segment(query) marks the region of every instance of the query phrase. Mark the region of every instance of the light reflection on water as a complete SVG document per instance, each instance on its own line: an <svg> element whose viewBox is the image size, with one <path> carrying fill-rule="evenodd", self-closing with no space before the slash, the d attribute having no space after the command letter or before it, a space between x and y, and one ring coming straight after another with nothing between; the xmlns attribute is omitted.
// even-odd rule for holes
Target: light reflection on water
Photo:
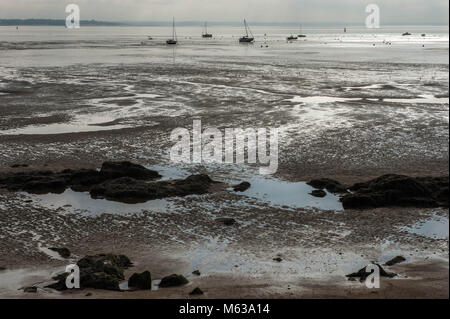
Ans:
<svg viewBox="0 0 450 319"><path fill-rule="evenodd" d="M252 186L247 191L241 194L278 206L287 206L297 208L317 208L325 210L343 210L342 204L337 196L328 192L326 197L322 198L313 197L310 193L316 189L303 182L288 182L275 179L265 178L257 176L249 180Z"/></svg>
<svg viewBox="0 0 450 319"><path fill-rule="evenodd" d="M76 212L86 214L92 216L98 216L104 214L119 214L126 215L148 211L163 213L170 209L174 208L174 204L170 202L171 198L165 199L151 200L145 203L131 204L122 203L103 199L93 199L88 192L76 192L68 188L63 194L55 194L33 195L21 193L30 198L38 205L51 209L59 209L65 212ZM267 203L274 206L287 206L293 208L316 208L324 210L335 210L339 211L343 210L342 204L339 197L328 192L326 197L322 198L313 197L310 193L315 189L304 182L288 182L273 178L269 178L261 176L257 176L247 180L251 183L251 188L244 192L235 194L256 199L262 203ZM145 167L158 172L162 175L161 180L184 179L193 174L186 170L174 167L155 165L150 165Z"/></svg>
<svg viewBox="0 0 450 319"><path fill-rule="evenodd" d="M34 202L41 206L51 209L62 209L66 212L75 212L89 215L90 216L99 216L103 214L111 214L126 215L138 213L144 211L162 212L161 213L167 212L170 207L170 203L165 200L153 200L146 203L134 204L129 204L105 200L106 199L92 199L88 192L76 192L68 188L64 193L60 194L29 195Z"/></svg>
<svg viewBox="0 0 450 319"><path fill-rule="evenodd" d="M416 223L410 227L405 227L404 229L409 232L415 234L430 238L440 239L444 239L449 238L449 221L448 217L445 217L434 214L430 219Z"/></svg>

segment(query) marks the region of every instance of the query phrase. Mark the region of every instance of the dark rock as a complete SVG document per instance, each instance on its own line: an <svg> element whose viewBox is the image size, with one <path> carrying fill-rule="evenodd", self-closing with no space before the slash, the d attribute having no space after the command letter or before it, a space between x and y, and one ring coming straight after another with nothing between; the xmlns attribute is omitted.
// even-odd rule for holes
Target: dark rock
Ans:
<svg viewBox="0 0 450 319"><path fill-rule="evenodd" d="M211 179L206 175L193 175L183 180L153 181L161 177L157 172L149 170L142 166L128 162L105 162L100 171L84 169L75 170L67 169L57 173L50 171L39 171L8 173L0 174L0 189L4 188L14 192L23 191L35 194L62 193L69 187L78 192L89 191L92 197L127 203L140 203L155 199L161 199L169 197L182 197L190 195L200 195L208 193L213 184L219 184Z"/></svg>
<svg viewBox="0 0 450 319"><path fill-rule="evenodd" d="M272 259L277 262L281 262L284 260L282 258L279 257Z"/></svg>
<svg viewBox="0 0 450 319"><path fill-rule="evenodd" d="M132 266L132 264L129 258L123 255L105 254L98 254L100 255L87 256L79 260L77 264L80 268L80 269L85 268L92 268L98 271L107 272L107 267L113 267L121 269L126 269Z"/></svg>
<svg viewBox="0 0 450 319"><path fill-rule="evenodd" d="M99 255L87 256L79 260L77 263L80 269L80 289L89 288L109 290L120 290L119 283L125 279L124 274L124 269L128 268L133 265L130 260L125 255L101 254ZM69 273L64 273L52 278L57 281L57 282L46 287L61 291L67 289L65 281Z"/></svg>
<svg viewBox="0 0 450 319"><path fill-rule="evenodd" d="M321 198L326 197L327 193L323 190L314 190L309 194L315 197Z"/></svg>
<svg viewBox="0 0 450 319"><path fill-rule="evenodd" d="M325 189L332 193L339 194L344 193L348 193L348 191L346 187L337 181L331 179L323 178L324 179L319 179L313 180L308 183L307 184L317 189L321 190Z"/></svg>
<svg viewBox="0 0 450 319"><path fill-rule="evenodd" d="M65 176L68 182L68 185L75 191L81 192L88 191L94 185L101 183L106 180L100 174L97 170L79 169L81 170L66 170L62 172Z"/></svg>
<svg viewBox="0 0 450 319"><path fill-rule="evenodd" d="M145 271L145 272L138 274L140 273L134 273L130 278L128 282L128 287L143 290L151 290L152 288L152 284L151 275L149 271Z"/></svg>
<svg viewBox="0 0 450 319"><path fill-rule="evenodd" d="M216 222L221 223L227 226L231 226L235 224L236 224L236 220L232 218L218 218L217 217Z"/></svg>
<svg viewBox="0 0 450 319"><path fill-rule="evenodd" d="M199 175L194 175L190 176L184 180L179 180L174 181L175 189L176 196L183 196L194 195L198 194L199 195L208 193L210 186L214 184L218 184L219 183L214 181L207 175L201 174Z"/></svg>
<svg viewBox="0 0 450 319"><path fill-rule="evenodd" d="M124 279L113 275L108 274L104 272L93 273L89 273L83 272L80 278L81 284L80 284L82 288L91 288L104 290L108 290L119 291L120 287L119 288L120 282Z"/></svg>
<svg viewBox="0 0 450 319"><path fill-rule="evenodd" d="M24 287L23 290L25 293L37 293L37 287L33 286L30 287Z"/></svg>
<svg viewBox="0 0 450 319"><path fill-rule="evenodd" d="M189 283L189 282L184 276L175 274L172 274L172 275L165 277L162 279L159 285L159 287L165 288L172 287L181 286Z"/></svg>
<svg viewBox="0 0 450 319"><path fill-rule="evenodd" d="M69 249L65 248L59 248L51 247L53 248L49 248L49 249L58 253L61 257L65 258L69 258L71 255L71 253Z"/></svg>
<svg viewBox="0 0 450 319"><path fill-rule="evenodd" d="M345 276L348 278L360 278L361 283L362 282L366 280L369 275L371 275L371 272L367 272L366 269L368 267L361 268L358 272L347 275ZM391 273L386 272L380 265L375 263L374 265L378 266L380 270L380 276L383 277L392 278L396 276L397 276L397 274Z"/></svg>
<svg viewBox="0 0 450 319"><path fill-rule="evenodd" d="M7 269L4 267L0 266L0 271L4 271Z"/></svg>
<svg viewBox="0 0 450 319"><path fill-rule="evenodd" d="M392 175L385 175L365 183L357 183L350 188L353 193L345 196L341 200L345 209L361 209L393 206L433 208L442 206L448 207L448 177L440 177L436 178L430 177L414 178L401 175Z"/></svg>
<svg viewBox="0 0 450 319"><path fill-rule="evenodd" d="M104 162L100 171L100 175L105 179L114 179L124 177L130 177L134 179L141 180L150 180L160 178L162 177L157 172L148 169L143 166L129 162L124 161L124 162Z"/></svg>
<svg viewBox="0 0 450 319"><path fill-rule="evenodd" d="M68 275L68 273L62 273L51 278L56 282L46 286L45 288L49 288L54 289L58 291L63 291L68 289L65 282Z"/></svg>
<svg viewBox="0 0 450 319"><path fill-rule="evenodd" d="M90 191L91 198L102 198L113 201L128 203L132 204L135 203L143 203L148 201L151 196L149 192L148 183L128 177L124 177L108 181L102 184L94 186Z"/></svg>
<svg viewBox="0 0 450 319"><path fill-rule="evenodd" d="M201 274L199 270L196 270L192 272L193 275L200 276Z"/></svg>
<svg viewBox="0 0 450 319"><path fill-rule="evenodd" d="M350 194L341 199L344 209L355 208L360 208L358 209L367 208L375 208L377 205L375 199L368 195L360 194L362 195L356 194Z"/></svg>
<svg viewBox="0 0 450 319"><path fill-rule="evenodd" d="M149 170L142 166L128 162L105 162L100 171L88 169L81 169L77 170L67 169L57 173L50 171L39 171L23 172L4 174L0 176L0 188L6 188L11 191L24 191L37 194L56 193L62 193L69 187L76 191L88 191L93 186L104 182L108 180L124 177L128 177L139 180L153 180L161 177L156 171Z"/></svg>
<svg viewBox="0 0 450 319"><path fill-rule="evenodd" d="M194 175L182 180L176 180L153 182L148 182L127 177L111 180L99 185L94 186L91 190L90 193L93 198L103 198L108 200L129 203L141 203L156 199L161 199L169 197L182 197L190 195L200 195L208 193L211 185L218 183L212 180L206 175Z"/></svg>
<svg viewBox="0 0 450 319"><path fill-rule="evenodd" d="M191 292L190 291L189 295L202 295L205 293L198 287L196 288Z"/></svg>
<svg viewBox="0 0 450 319"><path fill-rule="evenodd" d="M397 264L407 261L405 260L407 259L402 256L396 256L396 257L392 259L385 263L386 266L392 266L396 264Z"/></svg>
<svg viewBox="0 0 450 319"><path fill-rule="evenodd" d="M251 184L247 182L243 182L237 185L233 186L233 190L236 192L244 192L250 188L251 186Z"/></svg>
<svg viewBox="0 0 450 319"><path fill-rule="evenodd" d="M432 192L434 198L441 206L445 207L449 207L449 199L450 195L449 190L449 179L448 175L443 177L419 177L415 179L421 183Z"/></svg>
<svg viewBox="0 0 450 319"><path fill-rule="evenodd" d="M25 191L31 193L39 194L52 193L62 193L66 189L66 185L65 180L61 177L56 175L50 171L36 171L32 172L25 172L9 173L0 175L0 188L5 188L11 191Z"/></svg>

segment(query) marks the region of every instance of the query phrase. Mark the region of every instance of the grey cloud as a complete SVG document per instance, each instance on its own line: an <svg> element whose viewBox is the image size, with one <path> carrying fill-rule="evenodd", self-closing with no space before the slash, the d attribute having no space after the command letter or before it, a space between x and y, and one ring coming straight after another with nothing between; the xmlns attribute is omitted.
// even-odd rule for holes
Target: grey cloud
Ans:
<svg viewBox="0 0 450 319"><path fill-rule="evenodd" d="M173 0L29 0L0 0L0 18L46 18L63 19L65 15L64 8L68 3L75 3L80 6L83 19L92 19L114 21L169 21L173 15L180 21L199 21L203 20L216 21L239 21L244 17L255 22L294 22L301 21L305 23L363 23L366 17L365 6L371 3L379 4L381 11L381 19L383 24L448 24L448 0L442 0L338 0Z"/></svg>

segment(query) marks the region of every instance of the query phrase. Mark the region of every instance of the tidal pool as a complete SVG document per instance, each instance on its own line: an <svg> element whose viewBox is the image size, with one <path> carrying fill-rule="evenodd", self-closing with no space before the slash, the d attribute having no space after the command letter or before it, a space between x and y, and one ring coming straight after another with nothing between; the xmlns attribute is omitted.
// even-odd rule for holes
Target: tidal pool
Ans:
<svg viewBox="0 0 450 319"><path fill-rule="evenodd" d="M327 195L323 198L318 198L309 194L316 189L303 182L288 182L275 179L260 177L254 177L249 180L251 188L241 194L251 197L256 198L261 201L269 203L272 205L283 206L287 206L297 208L318 208L324 210L335 210L342 211L343 207L339 197L326 191Z"/></svg>
<svg viewBox="0 0 450 319"><path fill-rule="evenodd" d="M449 238L449 221L448 217L440 216L434 213L431 218L423 221L418 222L410 227L404 227L405 230L411 233L419 235L430 238L440 239L444 239Z"/></svg>

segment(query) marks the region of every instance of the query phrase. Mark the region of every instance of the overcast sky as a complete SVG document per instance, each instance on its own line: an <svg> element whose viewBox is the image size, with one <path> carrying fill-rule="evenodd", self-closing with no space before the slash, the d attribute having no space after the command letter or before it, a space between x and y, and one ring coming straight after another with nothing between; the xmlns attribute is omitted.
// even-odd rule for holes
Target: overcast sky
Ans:
<svg viewBox="0 0 450 319"><path fill-rule="evenodd" d="M178 21L213 21L230 22L239 21L244 17L253 22L293 22L314 23L364 23L366 16L365 9L368 4L373 3L378 4L381 10L381 24L448 24L448 17L449 4L448 0L303 0L0 0L0 19L25 18L42 18L65 19L65 6L71 2L80 5L82 21L93 19L107 21L166 21L175 16Z"/></svg>

